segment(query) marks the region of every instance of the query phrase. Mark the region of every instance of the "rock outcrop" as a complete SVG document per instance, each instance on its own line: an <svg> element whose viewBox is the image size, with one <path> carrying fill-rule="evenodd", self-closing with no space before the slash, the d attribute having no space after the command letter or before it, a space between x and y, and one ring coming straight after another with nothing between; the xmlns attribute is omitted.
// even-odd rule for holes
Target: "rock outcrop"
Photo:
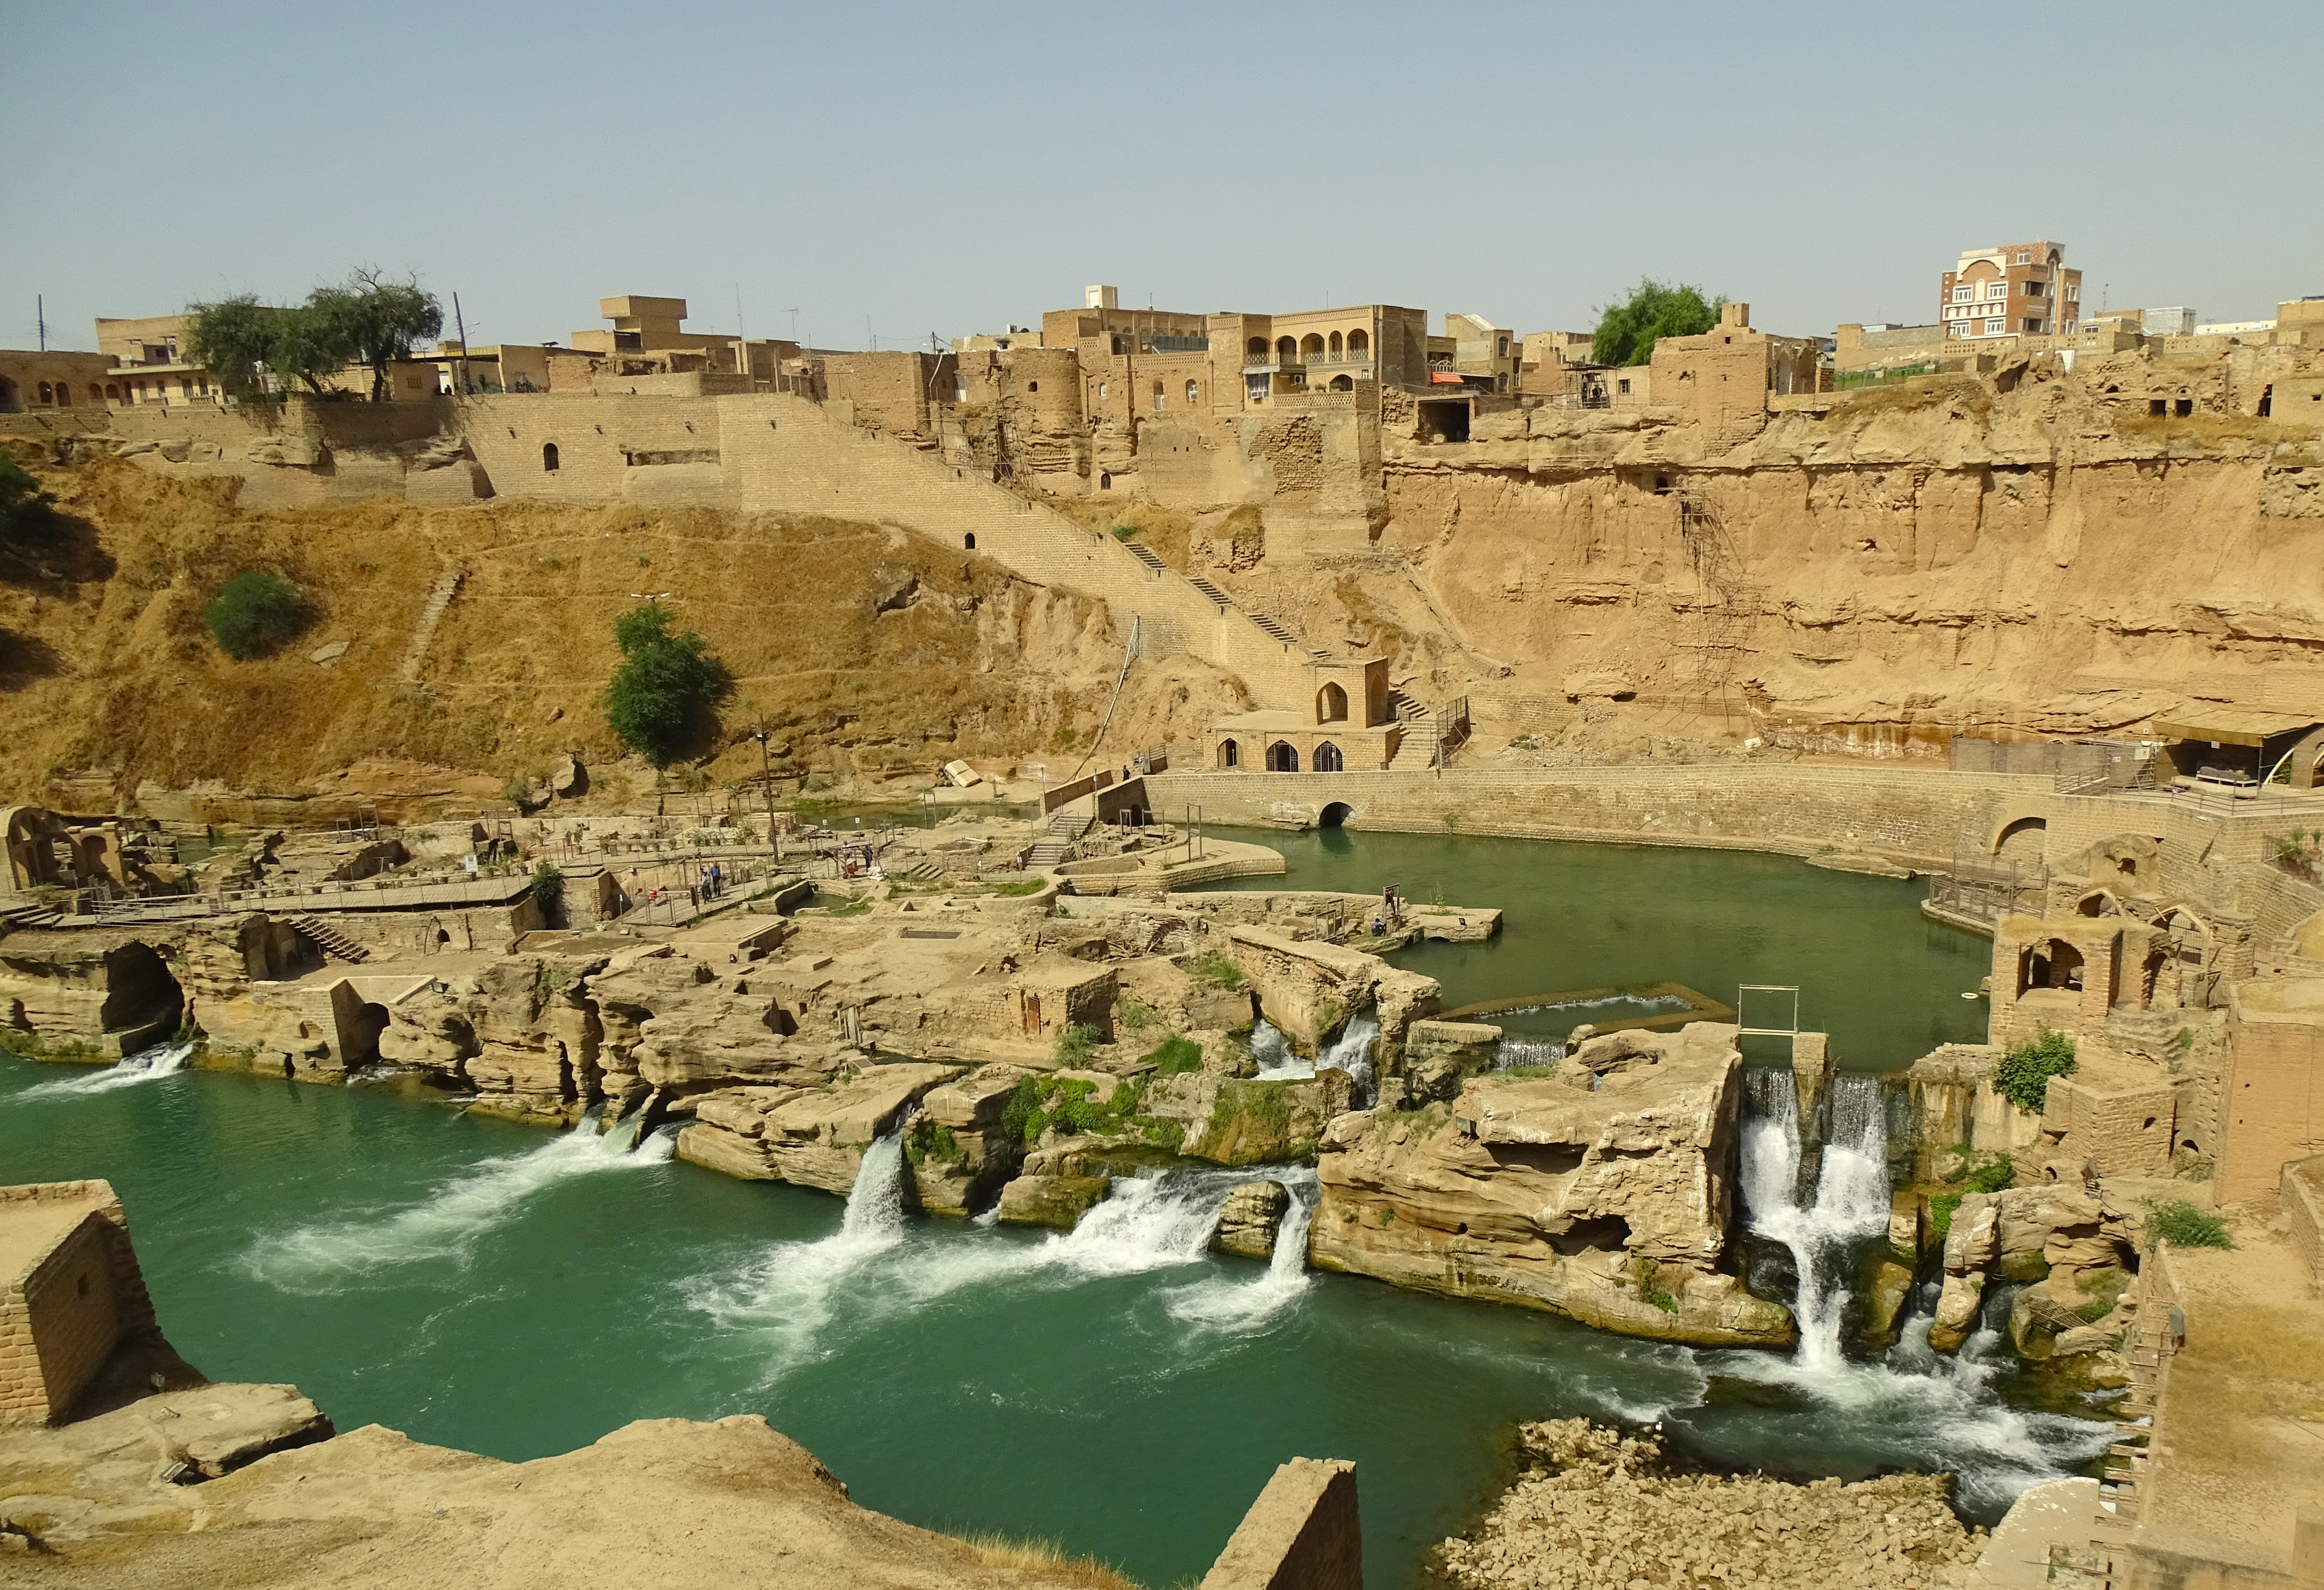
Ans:
<svg viewBox="0 0 2324 1590"><path fill-rule="evenodd" d="M1928 1339L1938 1351L1954 1351L1978 1328L1985 1296L1995 1284L2030 1283L2014 1300L2007 1327L2020 1353L2034 1359L2100 1354L2085 1371L2098 1383L2126 1383L2119 1360L2113 1355L2128 1325L2116 1305L2137 1265L2136 1223L2131 1213L2078 1186L2046 1183L1991 1193L1965 1193L1952 1213L1943 1243L1943 1282Z"/></svg>
<svg viewBox="0 0 2324 1590"><path fill-rule="evenodd" d="M1414 1113L1365 1112L1339 1116L1324 1133L1317 1169L1323 1196L1312 1227L1311 1255L1315 1264L1452 1296L1487 1298L1558 1313L1628 1334L1706 1344L1784 1345L1794 1335L1789 1310L1751 1296L1722 1265L1733 1226L1741 1062L1733 1027L1696 1022L1675 1034L1618 1032L1584 1042L1550 1079L1513 1081L1489 1075L1468 1083L1454 1104Z"/></svg>
<svg viewBox="0 0 2324 1590"><path fill-rule="evenodd" d="M1274 1256L1280 1225L1292 1202L1288 1190L1279 1182L1268 1179L1244 1183L1231 1189L1222 1207L1218 1225L1209 1243L1214 1251L1268 1261Z"/></svg>
<svg viewBox="0 0 2324 1590"><path fill-rule="evenodd" d="M743 1179L783 1180L844 1196L852 1190L870 1144L897 1128L906 1109L931 1091L960 1076L958 1068L918 1063L866 1066L858 1075L823 1087L781 1086L731 1088L703 1095L695 1104L696 1123L678 1133L677 1156Z"/></svg>

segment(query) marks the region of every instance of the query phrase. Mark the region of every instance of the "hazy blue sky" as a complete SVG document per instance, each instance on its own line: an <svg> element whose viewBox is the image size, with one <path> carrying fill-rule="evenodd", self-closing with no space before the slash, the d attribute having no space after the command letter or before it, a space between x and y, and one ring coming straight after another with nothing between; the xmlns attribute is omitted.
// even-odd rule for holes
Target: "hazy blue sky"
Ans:
<svg viewBox="0 0 2324 1590"><path fill-rule="evenodd" d="M1961 248L2045 236L2085 270L2085 304L2190 304L2207 320L2267 317L2279 299L2324 291L2324 97L2313 79L2324 5L12 5L0 58L8 178L0 193L0 347L33 347L35 293L45 293L51 346L93 347L92 316L161 313L239 290L288 300L359 261L416 273L447 301L456 290L477 342L567 339L614 291L686 296L697 330L732 330L738 282L749 330L839 346L896 345L1034 321L1102 280L1129 305L1269 310L1369 300L1473 311L1517 329L1577 328L1643 273L1750 300L1763 328L1807 334L1849 320L1932 320L1937 275Z"/></svg>

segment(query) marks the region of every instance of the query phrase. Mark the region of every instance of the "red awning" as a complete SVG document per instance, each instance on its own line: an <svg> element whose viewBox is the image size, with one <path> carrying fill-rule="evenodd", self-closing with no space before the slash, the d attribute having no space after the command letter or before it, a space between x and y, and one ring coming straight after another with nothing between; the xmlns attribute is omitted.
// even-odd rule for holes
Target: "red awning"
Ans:
<svg viewBox="0 0 2324 1590"><path fill-rule="evenodd" d="M1465 384L1465 378L1459 374L1448 372L1432 372L1430 378L1432 384Z"/></svg>

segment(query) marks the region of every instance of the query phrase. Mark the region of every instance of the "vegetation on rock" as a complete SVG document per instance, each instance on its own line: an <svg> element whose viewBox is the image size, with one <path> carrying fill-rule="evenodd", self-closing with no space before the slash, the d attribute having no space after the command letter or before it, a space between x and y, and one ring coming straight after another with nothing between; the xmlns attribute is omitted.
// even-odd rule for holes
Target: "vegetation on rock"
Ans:
<svg viewBox="0 0 2324 1590"><path fill-rule="evenodd" d="M1216 989L1232 991L1242 987L1243 979L1240 969L1222 952L1213 949L1184 962L1184 969L1198 980Z"/></svg>
<svg viewBox="0 0 2324 1590"><path fill-rule="evenodd" d="M1592 338L1591 362L1601 365L1633 366L1648 364L1655 342L1661 337L1700 335L1716 326L1725 297L1706 300L1700 289L1690 285L1670 285L1645 279L1622 303L1606 306Z"/></svg>
<svg viewBox="0 0 2324 1590"><path fill-rule="evenodd" d="M1996 1067L1994 1083L1996 1090L2022 1110L2039 1114L2045 1108L2047 1086L2052 1077L2070 1074L2076 1068L2075 1047L2071 1037L2043 1027L2036 1037L2012 1049Z"/></svg>
<svg viewBox="0 0 2324 1590"><path fill-rule="evenodd" d="M296 588L281 576L267 571L248 571L232 578L221 587L216 598L201 611L202 621L221 650L238 661L248 661L270 653L297 635L306 625L308 614Z"/></svg>
<svg viewBox="0 0 2324 1590"><path fill-rule="evenodd" d="M1981 1156L1968 1142L1955 1144L1950 1151L1951 1157L1942 1175L1949 1189L1932 1196L1929 1200L1931 1229L1940 1242L1948 1234L1951 1221L1965 1196L1970 1193L1991 1194L2008 1188L2015 1179L2012 1158L2005 1151Z"/></svg>
<svg viewBox="0 0 2324 1590"><path fill-rule="evenodd" d="M727 672L701 635L691 631L672 632L669 614L653 601L617 616L613 630L622 657L602 698L608 726L623 745L644 755L657 768L666 768L687 744L702 735L709 711L728 685Z"/></svg>
<svg viewBox="0 0 2324 1590"><path fill-rule="evenodd" d="M2148 1214L2144 1230L2150 1243L2182 1247L2234 1248L2225 1218L2204 1213L2186 1200L2169 1200L2154 1206Z"/></svg>
<svg viewBox="0 0 2324 1590"><path fill-rule="evenodd" d="M0 536L14 536L20 529L26 528L46 517L54 500L51 495L40 487L37 482L5 450L0 450Z"/></svg>
<svg viewBox="0 0 2324 1590"><path fill-rule="evenodd" d="M1184 1036L1171 1036L1144 1056L1143 1062L1153 1067L1155 1075L1166 1077L1200 1070L1203 1064L1203 1053L1200 1044Z"/></svg>
<svg viewBox="0 0 2324 1590"><path fill-rule="evenodd" d="M1054 1044L1054 1056L1061 1066L1077 1066L1087 1060L1100 1045L1102 1037L1098 1029L1087 1023L1072 1023L1058 1029Z"/></svg>

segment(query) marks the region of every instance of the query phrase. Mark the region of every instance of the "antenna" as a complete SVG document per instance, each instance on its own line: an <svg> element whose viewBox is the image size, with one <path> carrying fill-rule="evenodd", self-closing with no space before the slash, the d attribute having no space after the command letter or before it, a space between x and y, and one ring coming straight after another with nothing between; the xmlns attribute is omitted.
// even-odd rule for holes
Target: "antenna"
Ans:
<svg viewBox="0 0 2324 1590"><path fill-rule="evenodd" d="M737 351L738 373L749 380L752 373L739 286L737 282L733 287L738 327L738 347Z"/></svg>

